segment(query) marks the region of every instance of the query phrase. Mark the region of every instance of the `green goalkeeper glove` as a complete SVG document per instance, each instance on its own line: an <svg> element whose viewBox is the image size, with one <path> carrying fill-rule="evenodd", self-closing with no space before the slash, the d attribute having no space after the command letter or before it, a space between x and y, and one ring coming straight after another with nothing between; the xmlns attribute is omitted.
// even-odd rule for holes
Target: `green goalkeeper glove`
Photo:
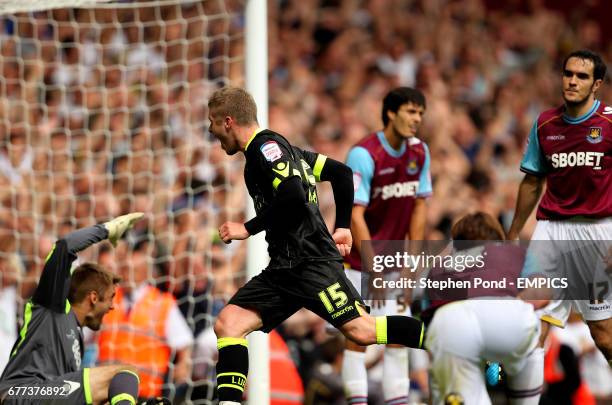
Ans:
<svg viewBox="0 0 612 405"><path fill-rule="evenodd" d="M108 231L108 238L111 243L116 247L117 242L127 230L131 228L135 222L143 217L145 213L139 212L131 213L117 217L103 224Z"/></svg>

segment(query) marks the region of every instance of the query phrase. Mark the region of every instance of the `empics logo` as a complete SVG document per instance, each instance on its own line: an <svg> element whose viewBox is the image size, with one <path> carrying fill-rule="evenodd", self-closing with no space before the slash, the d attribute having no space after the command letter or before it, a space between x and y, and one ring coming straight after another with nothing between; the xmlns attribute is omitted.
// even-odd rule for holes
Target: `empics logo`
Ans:
<svg viewBox="0 0 612 405"><path fill-rule="evenodd" d="M595 144L600 143L603 139L602 132L602 128L600 127L589 127L589 132L586 138L589 143Z"/></svg>

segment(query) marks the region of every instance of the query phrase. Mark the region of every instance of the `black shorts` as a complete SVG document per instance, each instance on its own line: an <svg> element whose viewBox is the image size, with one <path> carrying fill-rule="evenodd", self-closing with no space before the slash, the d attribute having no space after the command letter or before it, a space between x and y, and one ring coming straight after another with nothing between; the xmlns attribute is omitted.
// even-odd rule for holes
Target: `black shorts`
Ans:
<svg viewBox="0 0 612 405"><path fill-rule="evenodd" d="M269 332L297 311L303 307L312 311L338 328L347 322L360 316L361 312L368 310L360 296L346 276L341 261L313 261L303 263L296 267L289 269L266 269L249 281L230 299L229 303L245 308L252 309L258 312L263 322L262 331Z"/></svg>
<svg viewBox="0 0 612 405"><path fill-rule="evenodd" d="M10 385L3 391L1 401L2 405L32 405L36 404L53 405L80 405L93 403L85 400L91 398L91 391L89 385L89 377L85 381L84 374L89 374L89 369L80 370L55 377L50 377L45 380L33 380L27 381L21 380Z"/></svg>

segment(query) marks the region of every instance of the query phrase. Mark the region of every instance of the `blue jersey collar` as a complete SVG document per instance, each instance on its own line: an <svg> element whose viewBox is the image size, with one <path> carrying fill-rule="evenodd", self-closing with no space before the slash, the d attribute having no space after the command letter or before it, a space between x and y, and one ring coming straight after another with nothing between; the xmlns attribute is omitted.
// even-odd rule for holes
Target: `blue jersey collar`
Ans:
<svg viewBox="0 0 612 405"><path fill-rule="evenodd" d="M399 157L403 155L406 149L406 142L402 142L399 150L396 150L391 147L386 138L383 131L378 131L377 136L380 142L387 153L393 157Z"/></svg>
<svg viewBox="0 0 612 405"><path fill-rule="evenodd" d="M592 106L587 113L579 117L573 118L568 116L564 113L562 117L564 121L570 124L578 124L583 122L589 119L595 112L599 108L600 104L600 100L595 100Z"/></svg>

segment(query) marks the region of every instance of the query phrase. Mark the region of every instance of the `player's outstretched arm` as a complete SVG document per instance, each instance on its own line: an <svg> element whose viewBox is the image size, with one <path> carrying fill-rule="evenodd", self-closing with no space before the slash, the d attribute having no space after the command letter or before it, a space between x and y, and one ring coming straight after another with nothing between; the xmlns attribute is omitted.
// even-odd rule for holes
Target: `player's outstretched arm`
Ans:
<svg viewBox="0 0 612 405"><path fill-rule="evenodd" d="M114 244L144 213L130 213L116 218L106 223L80 229L70 233L61 239L57 240L47 258L41 276L40 280L32 299L34 303L61 312L65 310L65 303L69 288L72 262L77 258L76 254L88 247L107 238Z"/></svg>
<svg viewBox="0 0 612 405"><path fill-rule="evenodd" d="M510 228L507 235L507 240L513 240L518 239L520 232L524 226L529 216L538 202L542 192L545 180L543 177L539 177L531 174L526 174L523 179L519 187L519 189L514 217Z"/></svg>

